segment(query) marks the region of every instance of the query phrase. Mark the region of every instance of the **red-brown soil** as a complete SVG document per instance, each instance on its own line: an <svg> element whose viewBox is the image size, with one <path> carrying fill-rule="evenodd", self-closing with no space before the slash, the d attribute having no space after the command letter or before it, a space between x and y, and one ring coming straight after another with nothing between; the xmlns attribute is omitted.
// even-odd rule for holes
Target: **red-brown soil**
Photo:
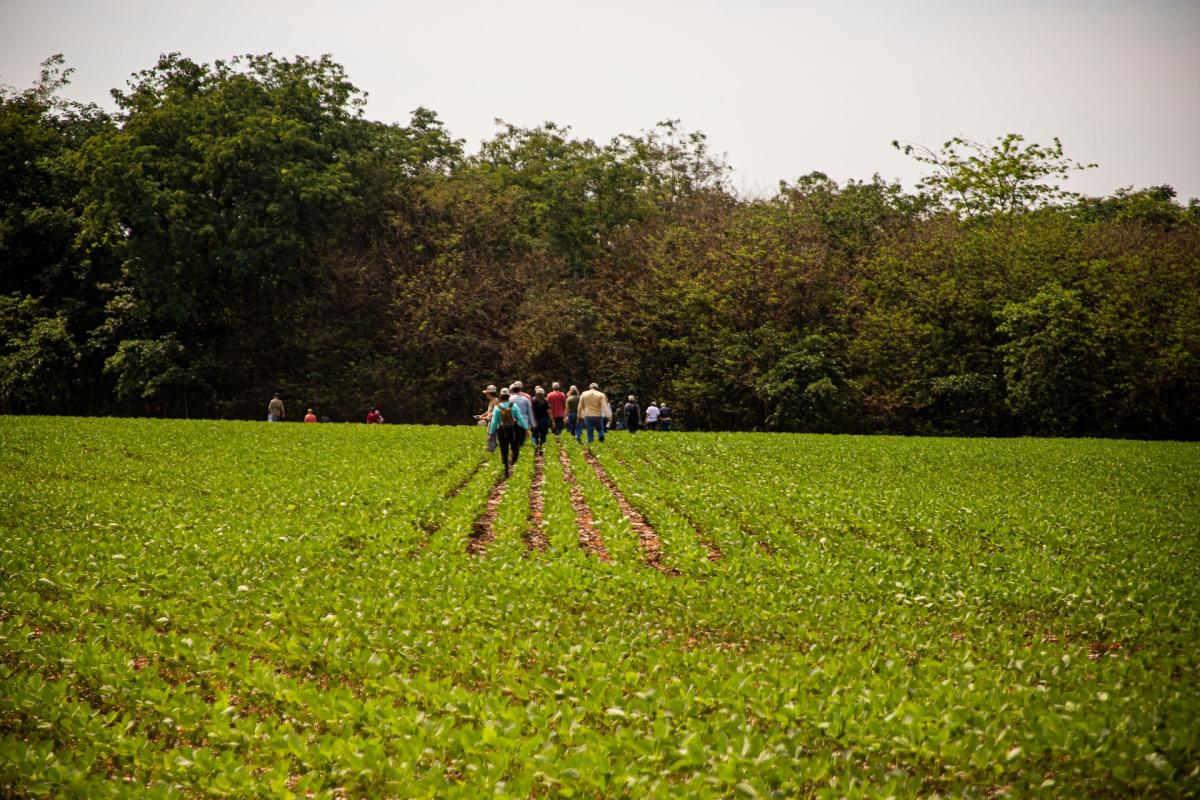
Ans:
<svg viewBox="0 0 1200 800"><path fill-rule="evenodd" d="M580 545L586 550L596 555L603 561L611 561L611 556L607 551L601 538L595 529L593 516L584 499L575 479L571 463L564 448L559 450L559 458L563 471L563 480L569 484L572 506L575 512Z"/></svg>
<svg viewBox="0 0 1200 800"><path fill-rule="evenodd" d="M539 452L535 455L534 470L529 499L531 523L525 539L527 547L532 550L546 551L548 543L544 530L544 498L543 491L544 481L543 454Z"/></svg>
<svg viewBox="0 0 1200 800"><path fill-rule="evenodd" d="M585 451L585 457L600 481L613 495L632 529L638 537L646 562L654 568L668 575L678 575L679 571L662 563L661 542L657 533L642 514L633 507L608 475L598 460L589 452Z"/></svg>
<svg viewBox="0 0 1200 800"><path fill-rule="evenodd" d="M493 487L490 493L484 513L474 522L472 531L467 544L467 553L474 555L482 555L486 548L495 539L494 524L498 507L502 499L507 483L507 478L501 478Z"/></svg>

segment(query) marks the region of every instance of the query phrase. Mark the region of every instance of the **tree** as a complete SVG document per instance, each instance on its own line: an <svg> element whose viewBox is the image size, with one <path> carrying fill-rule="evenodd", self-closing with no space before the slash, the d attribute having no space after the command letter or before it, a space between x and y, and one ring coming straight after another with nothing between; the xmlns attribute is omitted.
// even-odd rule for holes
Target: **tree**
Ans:
<svg viewBox="0 0 1200 800"><path fill-rule="evenodd" d="M162 57L154 68L135 75L127 92L113 92L122 113L120 131L87 141L73 161L85 184L81 194L86 212L82 237L93 245L110 246L121 261L121 277L113 291L128 297L120 323L106 326L118 337L106 343L110 355L121 353L121 341L176 343L184 363L161 357L139 358L136 373L152 383L170 376L148 374L157 364L215 385L244 369L238 381L261 373L257 366L280 354L280 307L312 285L315 246L335 231L341 214L356 206L357 179L350 166L354 154L369 145L365 127L354 124L361 113L361 98L340 67L327 57L289 61L267 56L247 56L203 66L175 54ZM217 374L195 377L193 366L223 364ZM260 391L274 381L268 374Z"/></svg>
<svg viewBox="0 0 1200 800"><path fill-rule="evenodd" d="M7 410L65 411L80 358L80 352L68 329L68 321L63 315L49 313L33 297L0 296L0 404Z"/></svg>
<svg viewBox="0 0 1200 800"><path fill-rule="evenodd" d="M1033 143L1021 147L1025 139L1020 134L1010 133L990 145L958 137L946 141L938 152L919 144L892 141L893 147L935 170L920 181L920 187L928 191L934 199L960 214L971 216L1022 212L1076 198L1078 194L1061 189L1057 181L1066 180L1071 172L1093 168L1097 164L1083 164L1064 157L1061 141L1056 137L1048 147Z"/></svg>
<svg viewBox="0 0 1200 800"><path fill-rule="evenodd" d="M809 335L793 343L768 371L758 389L771 405L766 422L772 430L810 432L835 432L844 430L847 414L851 405L843 368L837 356L838 344L831 336Z"/></svg>
<svg viewBox="0 0 1200 800"><path fill-rule="evenodd" d="M1050 283L1026 301L1006 304L1000 313L1000 332L1009 338L1000 348L1003 354L1009 406L1026 424L1029 431L1056 435L1073 434L1094 430L1094 412L1103 407L1103 394L1110 381L1106 379L1102 355L1098 350L1091 316L1078 291Z"/></svg>
<svg viewBox="0 0 1200 800"><path fill-rule="evenodd" d="M1117 221L1130 222L1170 229L1189 221L1193 223L1200 221L1200 203L1194 199L1186 209L1176 202L1176 190L1168 185L1159 185L1138 190L1128 187L1120 188L1110 196L1099 198L1079 198L1074 212L1080 219L1090 222L1108 222Z"/></svg>
<svg viewBox="0 0 1200 800"><path fill-rule="evenodd" d="M496 136L482 145L479 155L471 161L471 169L491 175L502 191L511 187L519 191L522 227L530 243L561 259L577 276L586 272L589 265L609 248L612 236L621 229L646 218L664 205L693 193L719 186L727 168L709 155L703 134L685 134L673 120L639 136L620 135L605 145L572 137L570 127L550 123L528 129L506 124Z"/></svg>
<svg viewBox="0 0 1200 800"><path fill-rule="evenodd" d="M40 76L33 86L19 91L5 86L0 92L0 293L5 299L7 353L4 357L3 395L10 408L57 411L96 410L89 401L99 393L99 363L88 350L78 346L101 317L104 300L100 285L113 278L116 269L105 248L86 248L79 244L82 210L76 199L82 184L68 166L73 153L91 136L112 132L111 119L97 107L64 100L58 94L68 85L71 72L60 54L43 61Z"/></svg>
<svg viewBox="0 0 1200 800"><path fill-rule="evenodd" d="M120 342L115 353L106 360L104 371L116 377L116 394L121 400L160 401L171 399L168 395L177 394L181 401L184 415L188 415L188 390L203 392L209 389L201 374L200 364L188 362L184 348L171 333L154 340L125 339Z"/></svg>

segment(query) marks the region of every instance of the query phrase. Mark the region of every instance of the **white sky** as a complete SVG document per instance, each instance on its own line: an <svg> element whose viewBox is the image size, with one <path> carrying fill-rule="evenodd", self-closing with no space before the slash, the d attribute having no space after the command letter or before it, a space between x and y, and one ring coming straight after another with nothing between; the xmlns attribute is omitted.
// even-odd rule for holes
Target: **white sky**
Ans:
<svg viewBox="0 0 1200 800"><path fill-rule="evenodd" d="M1043 143L1058 135L1070 157L1101 166L1070 180L1069 188L1104 195L1122 186L1174 185L1182 199L1200 195L1200 7L1196 0L1008 0L931 0L927 2L786 2L782 0L609 0L605 2L485 2L277 1L0 0L0 83L23 88L33 82L41 59L61 51L76 70L68 96L109 106L108 91L171 50L202 62L248 52L286 56L331 54L369 96L368 117L404 123L413 107L430 106L471 150L495 131L495 117L526 127L553 120L597 141L642 130L671 117L707 134L711 147L735 168L734 185L745 193L771 193L778 182L820 169L839 181L879 174L913 184L921 168L889 147L893 138L936 145L954 135L989 140L1011 131Z"/></svg>

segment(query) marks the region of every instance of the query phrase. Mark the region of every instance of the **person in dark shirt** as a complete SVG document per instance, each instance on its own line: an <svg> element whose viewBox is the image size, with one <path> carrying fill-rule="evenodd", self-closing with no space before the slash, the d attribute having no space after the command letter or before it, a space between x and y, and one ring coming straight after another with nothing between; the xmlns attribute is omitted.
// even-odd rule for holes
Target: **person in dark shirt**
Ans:
<svg viewBox="0 0 1200 800"><path fill-rule="evenodd" d="M671 409L665 400L660 406L658 418L659 430L663 432L669 431L671 422Z"/></svg>
<svg viewBox="0 0 1200 800"><path fill-rule="evenodd" d="M641 420L641 412L634 395L629 395L628 400L623 409L624 413L625 429L631 433L636 433L640 426Z"/></svg>
<svg viewBox="0 0 1200 800"><path fill-rule="evenodd" d="M534 419L534 433L535 453L541 453L550 430L550 406L543 387L537 386L531 403Z"/></svg>

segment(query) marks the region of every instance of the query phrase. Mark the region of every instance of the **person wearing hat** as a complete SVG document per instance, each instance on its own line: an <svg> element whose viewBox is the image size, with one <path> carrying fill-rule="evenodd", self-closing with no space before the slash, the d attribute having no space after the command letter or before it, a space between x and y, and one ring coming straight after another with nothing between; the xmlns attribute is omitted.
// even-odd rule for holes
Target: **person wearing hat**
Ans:
<svg viewBox="0 0 1200 800"><path fill-rule="evenodd" d="M585 392L580 396L579 407L579 413L583 420L587 431L588 445L592 443L596 430L599 434L599 441L603 442L605 437L604 418L608 416L608 402L604 393L599 390L598 384L593 382Z"/></svg>
<svg viewBox="0 0 1200 800"><path fill-rule="evenodd" d="M527 423L524 428L518 431L523 444L526 437L529 433L534 420L532 404L532 398L523 391L523 386L521 381L515 381L510 387L510 395L511 401L518 405Z"/></svg>
<svg viewBox="0 0 1200 800"><path fill-rule="evenodd" d="M494 384L490 384L482 390L482 393L488 401L488 405L485 412L476 416L477 424L485 426L489 424L494 409L499 402L497 395L498 391Z"/></svg>
<svg viewBox="0 0 1200 800"><path fill-rule="evenodd" d="M552 382L552 390L546 398L549 405L553 431L557 439L560 439L566 413L566 397L561 390L559 382Z"/></svg>
<svg viewBox="0 0 1200 800"><path fill-rule="evenodd" d="M641 420L641 412L634 395L629 395L628 400L623 409L625 425L625 429L631 434L636 433L640 426Z"/></svg>
<svg viewBox="0 0 1200 800"><path fill-rule="evenodd" d="M509 389L500 389L499 401L493 411L492 419L488 428L488 434L497 436L506 479L510 473L510 467L517 462L524 432L529 426L518 404L512 396Z"/></svg>
<svg viewBox="0 0 1200 800"><path fill-rule="evenodd" d="M497 386L490 384L482 390L482 393L488 401L488 405L486 410L483 414L476 415L477 425L484 426L486 430L490 423L492 412L499 403ZM486 448L487 452L494 452L497 446L498 442L496 435L488 432L486 440Z"/></svg>

